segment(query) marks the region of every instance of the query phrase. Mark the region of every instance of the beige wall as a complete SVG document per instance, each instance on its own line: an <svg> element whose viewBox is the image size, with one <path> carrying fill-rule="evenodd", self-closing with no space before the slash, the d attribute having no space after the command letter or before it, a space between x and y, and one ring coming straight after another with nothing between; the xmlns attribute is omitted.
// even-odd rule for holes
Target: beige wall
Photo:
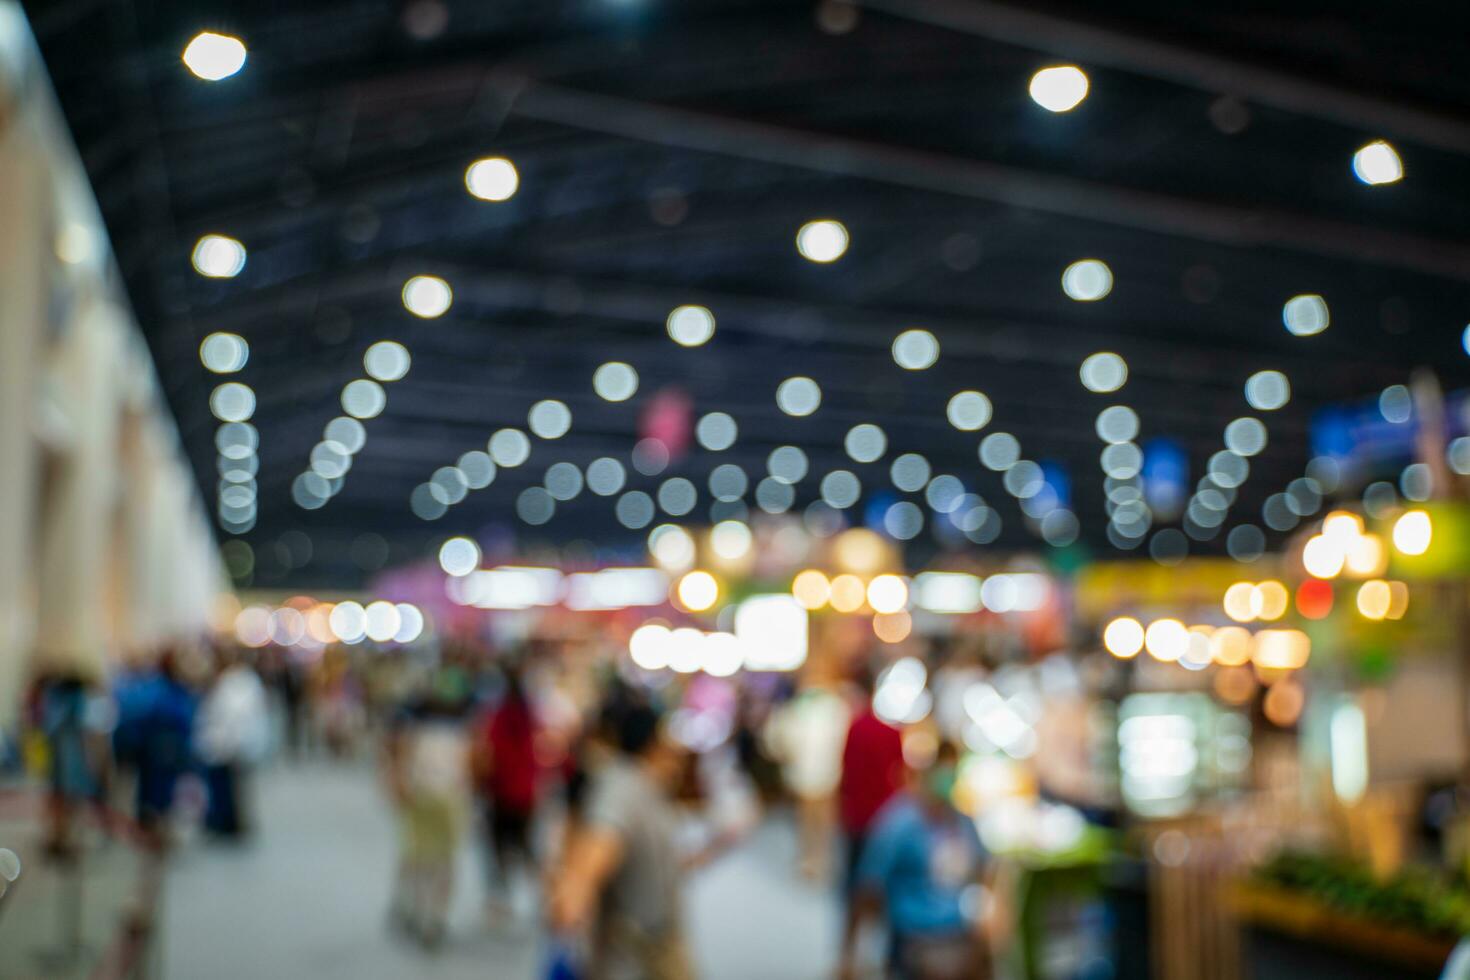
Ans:
<svg viewBox="0 0 1470 980"><path fill-rule="evenodd" d="M47 83L27 27L14 0L0 0L0 332L0 727L11 722L26 676L40 662L100 676L115 656L203 633L215 594L226 587L209 520L185 461L126 297L117 290L111 254L90 188Z"/></svg>

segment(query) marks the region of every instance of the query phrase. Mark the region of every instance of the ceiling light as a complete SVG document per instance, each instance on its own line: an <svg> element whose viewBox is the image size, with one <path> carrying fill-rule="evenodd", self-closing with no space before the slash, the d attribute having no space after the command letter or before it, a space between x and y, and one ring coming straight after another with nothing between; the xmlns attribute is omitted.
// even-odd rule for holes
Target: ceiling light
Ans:
<svg viewBox="0 0 1470 980"><path fill-rule="evenodd" d="M380 341L370 346L365 353L363 361L366 372L369 376L379 381L388 382L399 380L407 374L411 364L411 358L407 349L400 343L393 341Z"/></svg>
<svg viewBox="0 0 1470 980"><path fill-rule="evenodd" d="M208 335L200 345L200 357L203 364L209 371L221 374L233 373L243 368L248 361L249 345L241 336L231 333L218 332Z"/></svg>
<svg viewBox="0 0 1470 980"><path fill-rule="evenodd" d="M236 382L227 382L216 387L210 396L210 408L215 417L225 422L244 422L252 417L256 406L256 396L249 386Z"/></svg>
<svg viewBox="0 0 1470 980"><path fill-rule="evenodd" d="M1352 162L1353 172L1360 181L1369 185L1378 185L1398 182L1404 175L1402 162L1398 154L1390 144L1382 140L1377 140L1366 145L1355 152Z"/></svg>
<svg viewBox="0 0 1470 980"><path fill-rule="evenodd" d="M930 331L922 329L910 329L899 334L892 344L892 355L896 363L901 367L908 370L923 370L933 365L937 360L939 353L939 343Z"/></svg>
<svg viewBox="0 0 1470 980"><path fill-rule="evenodd" d="M707 342L713 335L716 325L714 316L708 308L696 305L684 305L676 308L668 315L666 325L669 336L682 346L689 347L699 346Z"/></svg>
<svg viewBox="0 0 1470 980"><path fill-rule="evenodd" d="M244 66L247 56L246 46L239 38L211 32L201 32L192 39L182 53L182 61L191 72L202 80L218 81L236 74Z"/></svg>
<svg viewBox="0 0 1470 980"><path fill-rule="evenodd" d="M808 222L799 229L796 238L797 247L800 254L810 261L823 264L833 262L844 254L849 244L849 233L841 222L830 219L821 219Z"/></svg>
<svg viewBox="0 0 1470 980"><path fill-rule="evenodd" d="M1045 68L1035 73L1032 78L1029 87L1030 96L1038 105L1054 113L1066 112L1076 107L1086 98L1089 88L1088 76L1079 68L1070 64Z"/></svg>
<svg viewBox="0 0 1470 980"><path fill-rule="evenodd" d="M569 408L562 402L551 398L534 403L528 414L528 425L533 434L540 438L550 440L559 438L568 432L572 423L572 417Z"/></svg>
<svg viewBox="0 0 1470 980"><path fill-rule="evenodd" d="M1302 337L1314 335L1326 330L1330 323L1330 313L1324 298L1316 294L1301 294L1291 298L1283 306L1283 323L1291 334Z"/></svg>
<svg viewBox="0 0 1470 980"><path fill-rule="evenodd" d="M710 339L714 334L714 314L702 306L680 306L671 312L666 324L674 341L683 347L697 347Z"/></svg>
<svg viewBox="0 0 1470 980"><path fill-rule="evenodd" d="M792 377L781 382L776 391L776 402L782 412L793 417L804 417L813 414L821 404L821 389L813 379L806 377Z"/></svg>
<svg viewBox="0 0 1470 980"><path fill-rule="evenodd" d="M198 239L192 253L192 265L200 275L210 278L232 278L238 275L246 265L247 253L241 242L227 236L216 234L207 234Z"/></svg>
<svg viewBox="0 0 1470 980"><path fill-rule="evenodd" d="M418 317L429 319L439 317L450 308L453 298L451 287L443 278L430 275L416 275L407 280L402 288L402 300L405 308Z"/></svg>
<svg viewBox="0 0 1470 980"><path fill-rule="evenodd" d="M987 396L978 391L961 391L952 396L946 408L946 414L949 421L959 431L975 431L984 427L992 418L992 405Z"/></svg>
<svg viewBox="0 0 1470 980"><path fill-rule="evenodd" d="M1245 396L1251 407L1261 411L1269 411L1281 408L1290 400L1290 385L1288 379L1281 371L1265 370L1253 374L1247 381L1245 387Z"/></svg>
<svg viewBox="0 0 1470 980"><path fill-rule="evenodd" d="M622 402L632 397L638 389L639 379L637 372L632 366L623 362L607 362L597 368L593 376L593 387L598 396L610 402Z"/></svg>
<svg viewBox="0 0 1470 980"><path fill-rule="evenodd" d="M721 412L711 412L701 417L696 425L696 438L702 447L710 451L723 451L733 445L737 437L738 430L735 420L728 414Z"/></svg>
<svg viewBox="0 0 1470 980"><path fill-rule="evenodd" d="M341 403L345 412L350 416L360 419L367 419L375 417L381 413L386 405L386 394L377 382L366 379L357 379L344 386L341 397Z"/></svg>
<svg viewBox="0 0 1470 980"><path fill-rule="evenodd" d="M881 428L871 423L864 423L852 427L845 437L844 446L848 456L859 463L871 463L880 458L886 450L886 436Z"/></svg>
<svg viewBox="0 0 1470 980"><path fill-rule="evenodd" d="M519 183L518 172L510 160L500 157L492 157L477 160L468 167L465 174L465 184L470 193L478 199L496 202L508 200L516 193Z"/></svg>
<svg viewBox="0 0 1470 980"><path fill-rule="evenodd" d="M1098 393L1108 393L1118 390L1126 383L1128 376L1127 364L1120 355L1110 352L1098 352L1087 357L1080 366L1079 375L1084 386L1090 391Z"/></svg>
<svg viewBox="0 0 1470 980"><path fill-rule="evenodd" d="M1065 269L1061 280L1065 294L1076 301L1087 302L1100 300L1109 294L1113 285L1113 276L1109 267L1102 260L1092 259L1084 259L1073 263Z"/></svg>
<svg viewBox="0 0 1470 980"><path fill-rule="evenodd" d="M521 465L529 457L531 446L528 438L522 431L512 428L504 428L494 433L489 440L487 447L490 455L497 466L511 468Z"/></svg>

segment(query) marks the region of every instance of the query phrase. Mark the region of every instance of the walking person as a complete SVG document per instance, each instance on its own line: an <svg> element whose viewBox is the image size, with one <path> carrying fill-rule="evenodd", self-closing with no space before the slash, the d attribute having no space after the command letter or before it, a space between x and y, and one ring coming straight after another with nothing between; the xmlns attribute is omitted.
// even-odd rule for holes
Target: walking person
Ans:
<svg viewBox="0 0 1470 980"><path fill-rule="evenodd" d="M36 728L44 737L47 750L50 791L47 798L47 831L45 851L50 857L64 859L76 856L79 846L76 824L80 808L89 803L101 802L107 761L98 746L98 696L87 681L73 673L63 672L38 679L34 707Z"/></svg>
<svg viewBox="0 0 1470 980"><path fill-rule="evenodd" d="M674 797L685 775L687 752L667 734L655 709L639 705L622 712L618 720L618 753L595 773L581 824L552 884L549 905L551 926L564 933L591 930L591 952L587 976L593 980L690 980L693 976L681 922L682 864L675 840L679 821Z"/></svg>
<svg viewBox="0 0 1470 980"><path fill-rule="evenodd" d="M906 776L901 731L878 717L873 708L874 679L872 673L864 668L855 679L861 701L856 705L843 748L841 775L838 788L839 818L845 838L843 887L845 910L841 958L843 976L851 974L856 953L860 912L858 873L869 832L881 808L903 788Z"/></svg>
<svg viewBox="0 0 1470 980"><path fill-rule="evenodd" d="M461 704L439 693L410 704L397 718L388 738L386 767L390 792L398 813L400 828L399 860L391 913L392 923L430 950L438 947L445 938L454 881L454 863L463 837L470 801L472 779L469 748Z"/></svg>
<svg viewBox="0 0 1470 980"><path fill-rule="evenodd" d="M872 825L859 865L857 886L864 909L883 908L890 931L889 965L893 975L902 980L983 980L990 975L989 951L984 936L982 877L986 870L986 855L972 819L955 808L951 800L957 774L958 752L952 743L944 742L929 767L911 773L909 789L889 799Z"/></svg>
<svg viewBox="0 0 1470 980"><path fill-rule="evenodd" d="M507 671L505 691L499 704L487 717L478 740L477 784L482 798L488 848L491 857L489 911L492 919L501 919L514 910L516 871L528 877L536 865L532 841L533 816L539 799L540 777L536 753L537 725L518 668Z"/></svg>
<svg viewBox="0 0 1470 980"><path fill-rule="evenodd" d="M248 787L251 769L265 756L270 736L269 710L265 688L255 670L234 651L223 651L220 656L218 673L200 706L196 726L197 751L203 764L208 797L204 818L205 830L218 838L239 839L248 832Z"/></svg>
<svg viewBox="0 0 1470 980"><path fill-rule="evenodd" d="M195 692L185 683L178 654L170 649L161 656L155 669L138 691L133 692L134 701L125 725L120 721L117 736L136 753L136 819L141 831L151 846L162 849L170 843L170 821L179 780L194 764L193 738L197 700Z"/></svg>
<svg viewBox="0 0 1470 980"><path fill-rule="evenodd" d="M841 772L841 757L849 720L848 707L837 693L822 685L810 684L774 710L768 724L767 738L781 760L783 778L795 801L800 852L799 869L802 875L812 881L823 881L830 872L833 846L834 800Z"/></svg>

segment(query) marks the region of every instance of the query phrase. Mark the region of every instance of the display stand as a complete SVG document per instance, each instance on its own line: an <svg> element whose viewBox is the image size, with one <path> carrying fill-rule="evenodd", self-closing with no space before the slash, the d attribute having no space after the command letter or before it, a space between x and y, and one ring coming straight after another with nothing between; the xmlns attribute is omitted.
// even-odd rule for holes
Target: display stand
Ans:
<svg viewBox="0 0 1470 980"><path fill-rule="evenodd" d="M1245 929L1253 980L1297 980L1304 976L1329 976L1348 980L1371 977L1436 980L1457 941L1452 937L1434 936L1342 913L1327 907L1309 897L1281 889L1252 884L1239 886L1232 894L1232 903Z"/></svg>

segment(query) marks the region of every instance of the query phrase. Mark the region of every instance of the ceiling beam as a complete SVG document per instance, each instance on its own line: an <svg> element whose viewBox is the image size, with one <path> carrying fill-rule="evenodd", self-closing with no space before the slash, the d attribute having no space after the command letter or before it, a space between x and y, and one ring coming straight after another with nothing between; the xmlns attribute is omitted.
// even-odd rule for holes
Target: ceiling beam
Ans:
<svg viewBox="0 0 1470 980"><path fill-rule="evenodd" d="M1219 203L1106 184L982 160L958 157L595 93L519 77L502 76L497 81L514 97L513 114L641 141L761 161L961 197L992 201L1020 208L1238 247L1275 247L1394 268L1455 281L1470 282L1470 245L1269 208Z"/></svg>
<svg viewBox="0 0 1470 980"><path fill-rule="evenodd" d="M1071 57L1090 66L1103 66L1248 100L1374 134L1395 135L1428 146L1460 154L1470 154L1470 118L1402 99L1327 81L1251 60L1089 17L1049 12L1033 3L1023 7L996 0L854 0L862 6L911 21L1010 44Z"/></svg>

